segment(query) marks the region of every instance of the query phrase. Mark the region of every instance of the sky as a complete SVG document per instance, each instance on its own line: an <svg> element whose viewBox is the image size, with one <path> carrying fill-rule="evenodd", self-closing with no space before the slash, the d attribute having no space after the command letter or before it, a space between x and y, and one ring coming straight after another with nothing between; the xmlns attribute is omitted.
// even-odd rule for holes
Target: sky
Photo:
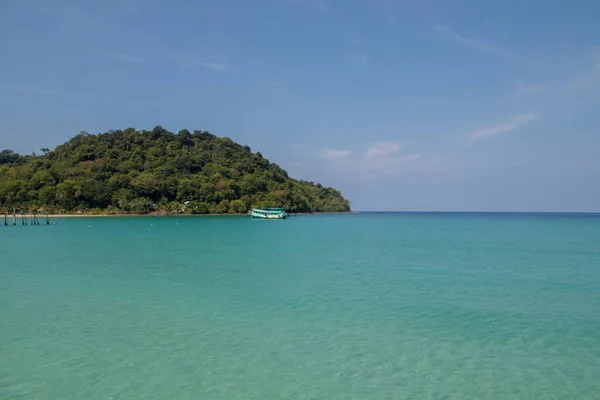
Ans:
<svg viewBox="0 0 600 400"><path fill-rule="evenodd" d="M124 128L151 129L158 124L171 131L200 129L244 143L287 170L292 177L321 183L341 190L355 210L506 211L600 211L600 2L585 0L523 0L491 1L469 0L163 0L0 0L0 148L26 153L61 144L84 129L91 134Z"/></svg>

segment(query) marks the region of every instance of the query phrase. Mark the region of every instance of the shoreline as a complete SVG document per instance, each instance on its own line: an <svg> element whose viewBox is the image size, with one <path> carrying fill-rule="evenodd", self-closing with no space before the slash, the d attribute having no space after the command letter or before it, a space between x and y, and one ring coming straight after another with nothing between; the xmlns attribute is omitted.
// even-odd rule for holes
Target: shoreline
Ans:
<svg viewBox="0 0 600 400"><path fill-rule="evenodd" d="M160 213L138 214L114 214L102 213L100 214L48 214L48 218L91 218L106 217L111 218L126 217L139 218L143 217L147 218L166 217L239 217L248 216L248 213L238 214L172 214ZM294 217L297 216L323 215L334 214L358 214L358 212L351 211L349 212L324 212L302 213L288 213L288 216ZM38 214L39 219L45 218L46 214ZM12 218L12 214L10 214L8 218ZM20 218L20 214L17 214L17 218ZM32 214L25 214L28 217Z"/></svg>

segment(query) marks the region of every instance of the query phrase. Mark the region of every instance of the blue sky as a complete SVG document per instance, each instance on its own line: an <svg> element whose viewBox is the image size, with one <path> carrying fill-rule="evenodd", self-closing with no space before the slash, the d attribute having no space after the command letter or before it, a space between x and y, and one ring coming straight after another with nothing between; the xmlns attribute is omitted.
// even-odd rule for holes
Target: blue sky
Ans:
<svg viewBox="0 0 600 400"><path fill-rule="evenodd" d="M93 133L129 127L148 130L159 124L170 130L200 129L244 143L289 171L291 176L338 187L358 210L582 211L600 211L600 23L600 2L587 1L347 0L225 0L213 1L109 0L25 0L3 3L0 24L0 147L26 153L59 144L83 130Z"/></svg>

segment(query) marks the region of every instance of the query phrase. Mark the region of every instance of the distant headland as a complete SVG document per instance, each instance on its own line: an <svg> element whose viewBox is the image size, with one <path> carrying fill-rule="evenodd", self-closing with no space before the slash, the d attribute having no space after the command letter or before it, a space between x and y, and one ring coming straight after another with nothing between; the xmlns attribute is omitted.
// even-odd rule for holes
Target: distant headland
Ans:
<svg viewBox="0 0 600 400"><path fill-rule="evenodd" d="M350 204L338 190L315 183L291 178L286 171L263 157L260 152L253 153L249 147L241 145L226 137L218 137L208 132L197 130L193 132L184 129L175 134L158 126L149 131L132 129L117 130L95 135L82 132L54 149L41 149L43 154L21 155L5 149L0 152L0 207L9 209L44 210L52 214L83 215L204 214L243 214L254 207L284 207L289 213L350 212Z"/></svg>

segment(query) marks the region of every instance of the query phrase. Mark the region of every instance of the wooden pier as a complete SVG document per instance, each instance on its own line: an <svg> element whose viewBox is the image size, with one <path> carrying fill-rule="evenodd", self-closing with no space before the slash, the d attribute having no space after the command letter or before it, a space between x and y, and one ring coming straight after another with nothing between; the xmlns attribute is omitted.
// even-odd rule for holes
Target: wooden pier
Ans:
<svg viewBox="0 0 600 400"><path fill-rule="evenodd" d="M46 225L51 225L52 223L49 213L45 210L32 210L12 208L12 222L10 216L11 212L9 208L4 208L4 226L17 226L17 222L20 214L21 225L40 225L40 220L44 221Z"/></svg>

